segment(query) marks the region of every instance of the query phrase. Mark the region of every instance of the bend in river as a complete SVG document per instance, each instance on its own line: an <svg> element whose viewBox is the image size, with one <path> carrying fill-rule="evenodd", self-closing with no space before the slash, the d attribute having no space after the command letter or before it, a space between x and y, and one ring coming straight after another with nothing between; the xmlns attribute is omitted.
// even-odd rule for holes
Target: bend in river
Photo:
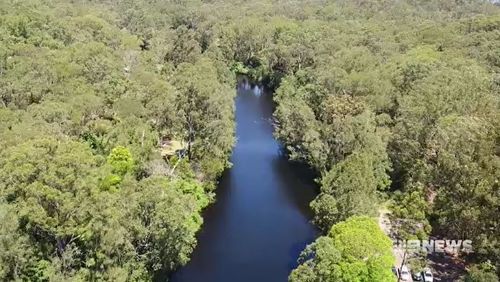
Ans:
<svg viewBox="0 0 500 282"><path fill-rule="evenodd" d="M315 187L311 174L289 162L281 152L281 144L273 137L272 113L273 109L271 93L263 91L261 87L250 85L243 79L238 85L238 94L236 101L237 142L231 158L233 166L224 173L217 190L217 201L204 212L204 224L198 238L198 244L189 263L172 275L171 280L175 282L256 282L275 282L286 281L289 274L296 265L297 258L304 247L315 239L317 231L310 221L309 203L315 196Z"/></svg>

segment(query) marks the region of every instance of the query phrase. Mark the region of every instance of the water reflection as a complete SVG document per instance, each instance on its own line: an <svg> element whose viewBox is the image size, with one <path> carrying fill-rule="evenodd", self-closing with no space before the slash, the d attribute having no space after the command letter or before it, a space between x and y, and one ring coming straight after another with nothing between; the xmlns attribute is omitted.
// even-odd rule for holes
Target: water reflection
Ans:
<svg viewBox="0 0 500 282"><path fill-rule="evenodd" d="M255 85L253 89L253 91L254 95L259 96L263 95L262 94L262 90L263 91L261 86Z"/></svg>
<svg viewBox="0 0 500 282"><path fill-rule="evenodd" d="M241 91L247 91L251 90L254 95L257 96L261 96L264 90L264 87L260 85L250 83L248 79L246 78L240 78L238 84L238 90Z"/></svg>
<svg viewBox="0 0 500 282"><path fill-rule="evenodd" d="M199 243L193 254L191 262L172 276L173 282L235 282L268 282L285 282L292 268L296 266L296 260L302 249L316 237L317 231L310 223L309 202L315 197L315 187L312 176L303 174L304 170L291 164L281 153L281 145L273 138L272 113L272 96L261 87L243 79L239 82L236 103L237 142L231 158L233 165L224 175L219 184L217 192L217 202L208 208L204 215L205 222L199 236Z"/></svg>

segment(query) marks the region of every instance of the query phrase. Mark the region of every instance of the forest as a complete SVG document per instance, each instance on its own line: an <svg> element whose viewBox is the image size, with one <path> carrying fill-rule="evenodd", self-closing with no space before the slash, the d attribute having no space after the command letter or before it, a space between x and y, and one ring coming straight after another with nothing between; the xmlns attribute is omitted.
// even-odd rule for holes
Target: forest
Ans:
<svg viewBox="0 0 500 282"><path fill-rule="evenodd" d="M459 279L471 282L496 282L500 274L500 6L487 0L253 0L2 0L0 6L0 281L152 281L185 265L197 244L196 234L203 226L202 211L217 199L217 182L223 171L230 168L229 156L235 143L234 102L237 75L244 75L274 91L275 136L284 144L291 161L307 164L316 172L320 192L310 204L314 223L321 231L321 236L304 250L289 278L291 282L326 281L397 281L393 273L392 243L375 222L381 207L387 208L399 239L449 238L473 241L474 253L461 255L468 271Z"/></svg>

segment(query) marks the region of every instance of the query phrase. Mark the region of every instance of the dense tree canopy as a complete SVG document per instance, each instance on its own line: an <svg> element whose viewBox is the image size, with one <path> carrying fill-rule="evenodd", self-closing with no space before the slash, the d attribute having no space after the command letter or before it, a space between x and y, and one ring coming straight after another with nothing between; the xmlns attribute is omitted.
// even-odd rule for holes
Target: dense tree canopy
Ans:
<svg viewBox="0 0 500 282"><path fill-rule="evenodd" d="M319 281L394 281L394 276L391 269L394 263L394 258L392 252L392 242L383 232L374 219L367 217L351 217L345 221L337 224L332 227L327 236L318 238L315 243L307 247L301 256L302 263L298 268L294 270L290 276L290 281L310 282Z"/></svg>
<svg viewBox="0 0 500 282"><path fill-rule="evenodd" d="M489 1L476 0L296 1L191 0L171 1L8 0L0 2L0 218L0 280L66 281L75 280L149 280L161 272L169 272L186 262L196 243L195 234L201 225L200 211L213 199L216 178L229 165L228 156L234 142L233 102L235 74L243 74L274 89L276 134L286 147L291 159L309 164L319 175L320 193L311 204L315 222L325 234L306 253L315 254L290 275L292 281L384 281L389 278L385 268L391 262L387 256L368 265L350 245L362 239L367 253L380 250L386 255L386 241L370 220L356 216L376 215L379 203L390 198L394 221L399 223L398 236L403 238L435 236L472 240L476 252L467 258L469 262L491 262L488 268L473 265L468 279L493 276L500 271L500 75L500 8ZM164 154L171 140L183 145L175 154ZM362 223L379 237L370 240Z"/></svg>
<svg viewBox="0 0 500 282"><path fill-rule="evenodd" d="M199 212L210 202L214 181L228 164L227 158L233 143L233 76L227 68L195 49L191 51L182 45L193 31L180 28L176 32L180 45L169 51L159 42L152 40L146 44L140 36L124 29L113 6L82 1L78 3L69 1L4 1L0 6L0 62L0 147L0 212L2 219L0 231L0 280L53 281L138 281L149 280L159 273L169 272L186 263L196 243L195 234L203 222ZM186 144L187 155L161 157L161 143L164 138ZM180 54L175 48L180 48L188 53ZM151 28L146 22L136 22Z"/></svg>

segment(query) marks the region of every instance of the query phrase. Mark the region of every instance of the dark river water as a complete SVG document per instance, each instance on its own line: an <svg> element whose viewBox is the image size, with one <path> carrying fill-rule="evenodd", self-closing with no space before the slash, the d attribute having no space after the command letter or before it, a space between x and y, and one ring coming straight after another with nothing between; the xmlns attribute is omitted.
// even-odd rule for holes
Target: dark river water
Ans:
<svg viewBox="0 0 500 282"><path fill-rule="evenodd" d="M281 145L273 136L273 127L271 122L273 106L271 94L265 92L259 87L240 81L236 101L237 142L231 158L233 166L224 173L217 190L217 201L204 212L204 224L198 238L198 244L189 263L172 275L171 282L277 282L286 281L291 270L297 265L296 261L302 249L316 238L317 231L310 222L309 202L314 198L316 192L312 174L288 161L281 151Z"/></svg>

